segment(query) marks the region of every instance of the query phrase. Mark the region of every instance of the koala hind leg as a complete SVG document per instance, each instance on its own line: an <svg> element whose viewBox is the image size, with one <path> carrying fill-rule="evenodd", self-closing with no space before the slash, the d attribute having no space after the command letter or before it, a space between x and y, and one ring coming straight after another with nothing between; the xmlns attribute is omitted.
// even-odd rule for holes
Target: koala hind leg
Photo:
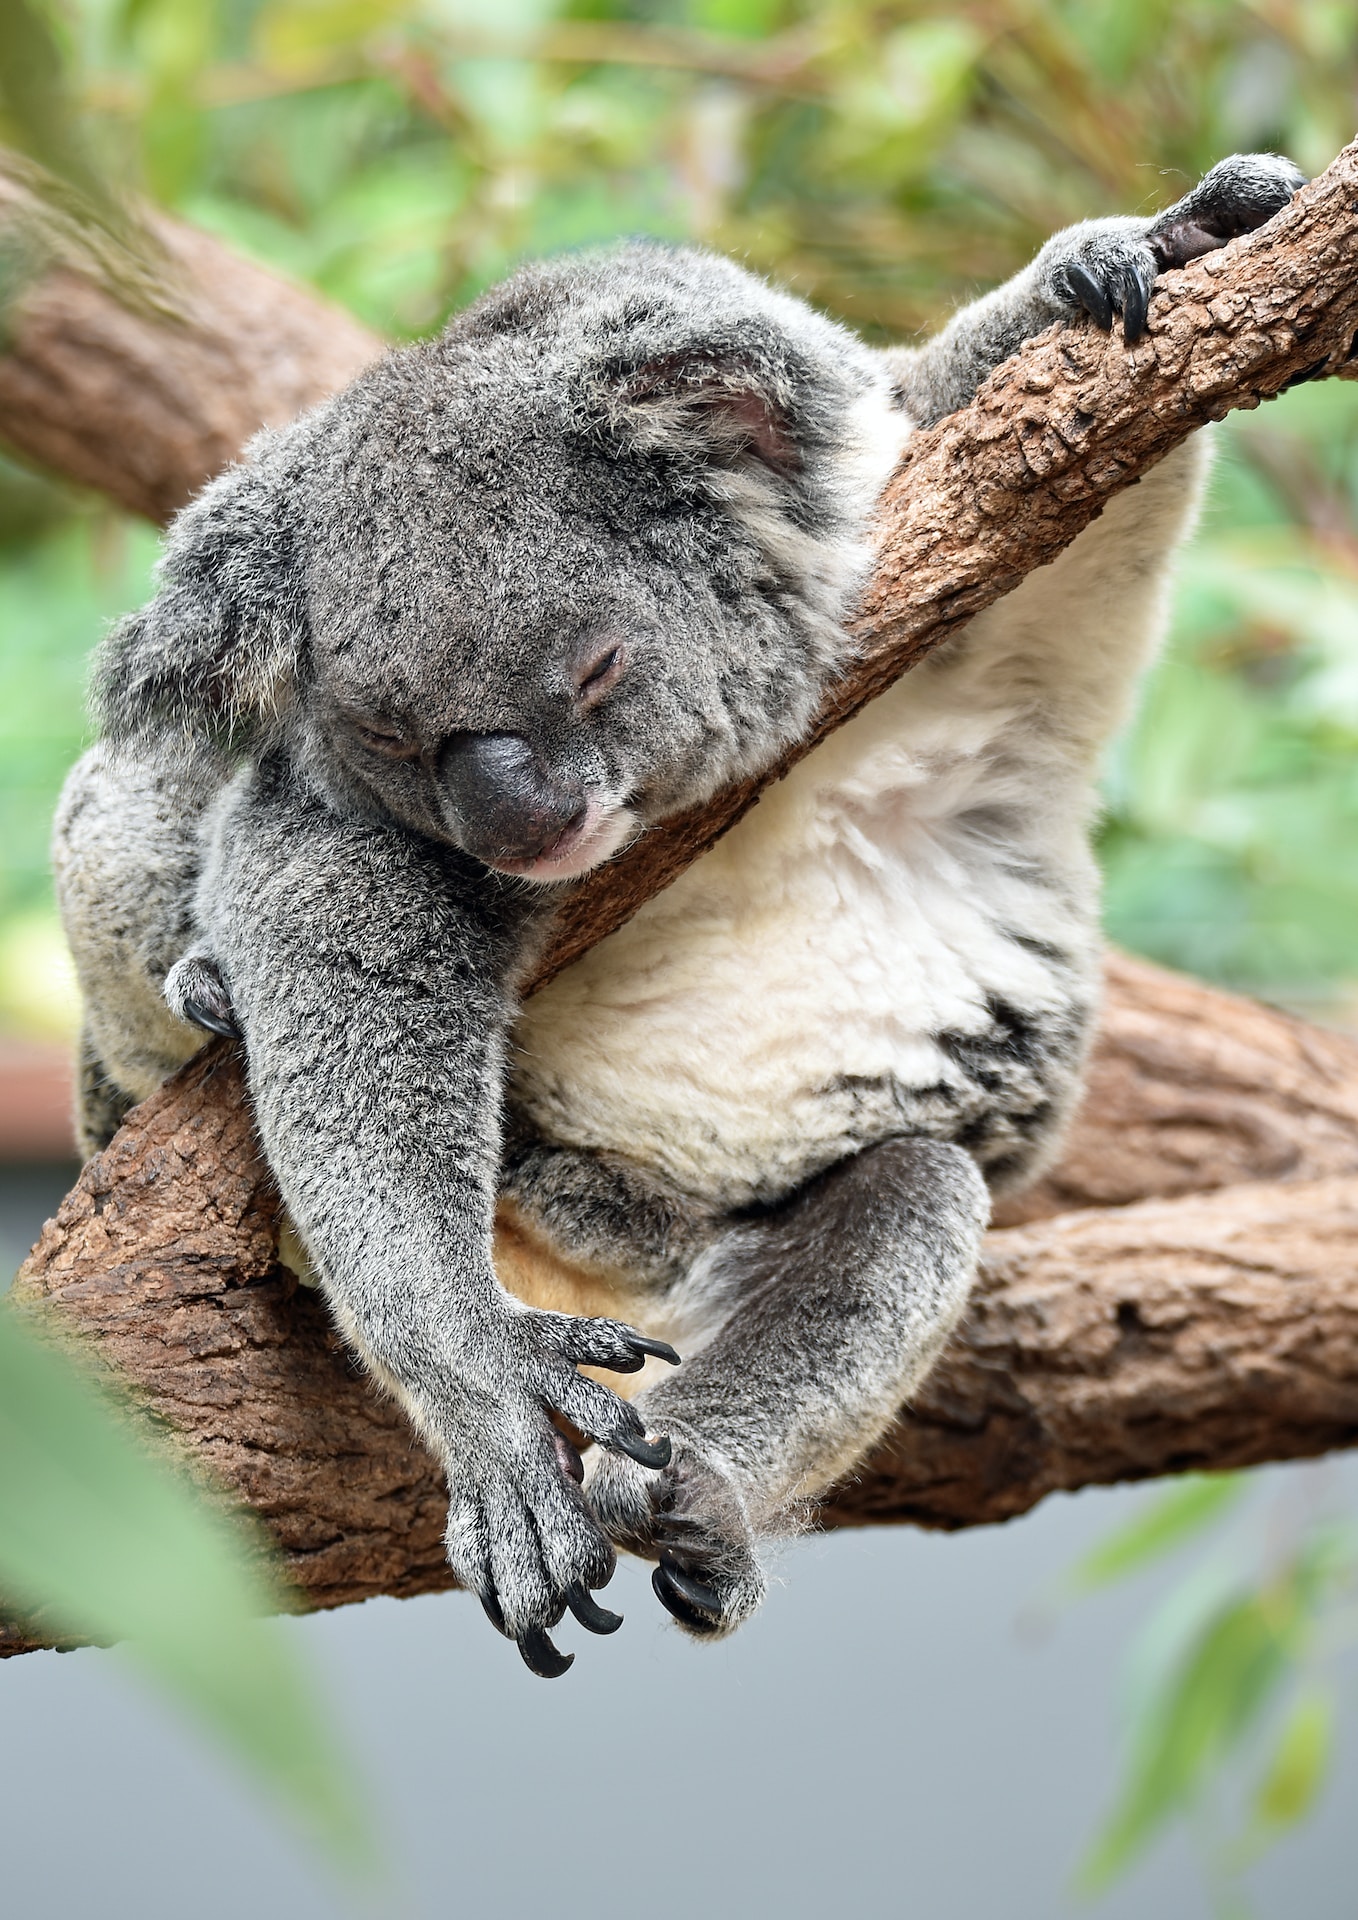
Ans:
<svg viewBox="0 0 1358 1920"><path fill-rule="evenodd" d="M953 1145L919 1139L891 1139L837 1165L765 1217L732 1227L695 1266L686 1288L718 1323L714 1336L635 1403L648 1428L671 1439L672 1461L656 1474L614 1457L601 1458L588 1487L591 1506L615 1543L659 1562L652 1580L658 1596L683 1627L704 1638L725 1634L754 1612L765 1592L758 1543L795 1526L799 1505L828 1488L861 1459L929 1368L966 1303L988 1210L986 1190L971 1157Z"/></svg>

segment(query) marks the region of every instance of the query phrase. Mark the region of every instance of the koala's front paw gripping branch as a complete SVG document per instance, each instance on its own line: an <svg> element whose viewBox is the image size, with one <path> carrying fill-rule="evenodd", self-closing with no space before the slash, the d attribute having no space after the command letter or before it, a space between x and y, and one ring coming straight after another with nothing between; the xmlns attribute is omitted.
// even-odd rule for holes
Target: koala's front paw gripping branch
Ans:
<svg viewBox="0 0 1358 1920"><path fill-rule="evenodd" d="M827 1522L902 1518L955 1527L1018 1513L1055 1487L1319 1452L1358 1437L1358 1048L1262 1009L1115 959L1091 1089L1062 1163L1024 1203L1024 1219L992 1234L983 1282L953 1347L853 1486L826 1505ZM440 1476L397 1412L353 1374L315 1299L278 1262L278 1213L230 1050L214 1046L144 1103L88 1168L23 1270L20 1297L45 1301L85 1332L229 1488L269 1522L305 1598L315 1606L449 1585ZM971 405L918 437L882 504L879 564L857 623L862 652L798 753L842 722L927 650L1062 550L1111 498L1204 421L1271 396L1297 379L1350 373L1358 316L1358 151L1351 148L1270 224L1161 282L1138 342L1082 324L1044 334L999 368ZM229 349L243 406L221 413L224 328L204 246L180 234L175 257L192 287L173 322L117 310L113 293L69 271L38 277L16 310L0 366L0 430L53 464L159 516L230 456L261 417L279 418L346 378L376 345L351 327L336 352L333 316L291 288L276 295L301 383L277 378L267 325L237 328ZM580 888L539 971L544 980L617 926L710 844L758 797L752 784L657 832ZM153 374L199 404L148 409L138 384ZM88 405L90 362L101 354L123 374ZM137 485L130 489L118 429L137 423ZM251 310L268 313L271 283L249 276Z"/></svg>

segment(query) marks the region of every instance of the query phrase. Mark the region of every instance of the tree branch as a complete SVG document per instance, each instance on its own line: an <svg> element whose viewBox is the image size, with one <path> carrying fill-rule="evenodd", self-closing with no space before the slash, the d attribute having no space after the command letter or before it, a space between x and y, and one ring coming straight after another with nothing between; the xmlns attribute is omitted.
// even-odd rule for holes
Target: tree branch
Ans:
<svg viewBox="0 0 1358 1920"><path fill-rule="evenodd" d="M891 1441L827 1509L827 1521L909 1517L953 1527L1018 1513L1055 1486L1312 1452L1353 1439L1358 1418L1358 1370L1347 1308L1358 1163L1358 1047L1265 1009L1117 960L1089 1093L1062 1164L992 1238L985 1277L966 1328ZM315 1605L446 1585L439 1476L395 1412L356 1375L315 1301L277 1263L277 1201L256 1149L236 1060L214 1046L147 1102L87 1170L23 1270L20 1298L46 1301L91 1338L201 1462L270 1523L304 1594ZM860 654L800 754L945 637L1064 548L1112 496L1203 422L1322 371L1349 372L1358 318L1358 148L1352 147L1269 228L1168 278L1152 304L1150 337L1132 351L1088 326L1053 330L998 371L971 407L918 438L882 505L880 564L857 623ZM186 319L168 323L119 311L106 292L63 270L29 289L0 367L0 432L79 477L162 516L262 418L279 418L362 364L374 343L293 288L279 294L281 320L272 325L273 282L205 241L213 278ZM622 922L755 802L754 783L652 834L568 901L543 979ZM177 257L193 272L195 242L179 232Z"/></svg>

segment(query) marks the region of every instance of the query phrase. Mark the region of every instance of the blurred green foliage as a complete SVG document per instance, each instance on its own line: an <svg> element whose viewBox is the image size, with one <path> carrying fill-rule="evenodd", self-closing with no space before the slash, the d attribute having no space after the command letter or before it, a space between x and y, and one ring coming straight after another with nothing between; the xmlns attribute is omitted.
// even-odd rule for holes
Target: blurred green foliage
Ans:
<svg viewBox="0 0 1358 1920"><path fill-rule="evenodd" d="M1358 1526L1320 1500L1313 1509L1287 1484L1269 1489L1266 1476L1186 1476L1075 1569L1066 1587L1074 1594L1127 1577L1191 1544L1196 1559L1144 1622L1124 1672L1125 1769L1117 1803L1082 1864L1081 1883L1090 1894L1103 1890L1174 1817L1189 1818L1201 1843L1219 1911L1243 1918L1250 1912L1243 1878L1270 1844L1309 1813L1323 1785L1334 1739L1336 1668L1358 1640Z"/></svg>
<svg viewBox="0 0 1358 1920"><path fill-rule="evenodd" d="M1224 152L1272 147L1318 170L1352 134L1358 90L1358 0L641 0L342 0L0 0L0 135L55 173L54 206L82 199L96 221L140 193L323 291L393 337L425 332L522 257L638 232L705 242L743 257L876 338L907 336L1019 267L1054 227L1090 214L1163 205ZM1108 768L1104 850L1110 932L1128 946L1210 977L1358 1018L1358 391L1329 384L1227 422L1203 526L1181 569L1170 646ZM1089 1864L1091 1885L1118 1870L1175 1814L1193 1811L1241 1751L1258 1762L1244 1821L1255 1845L1305 1812L1321 1783L1330 1740L1328 1696L1314 1678L1315 1651L1350 1585L1358 1550L1343 1531L1313 1527L1256 1567L1200 1568L1150 1627L1139 1665L1123 1795ZM59 781L84 734L79 688L87 648L109 616L144 597L154 546L149 533L64 490L0 465L0 1026L60 1025L64 1008L42 846ZM1079 1574L1087 1587L1231 1525L1235 1484L1186 1482Z"/></svg>
<svg viewBox="0 0 1358 1920"><path fill-rule="evenodd" d="M263 1617L288 1606L286 1591L273 1578L260 1540L202 1496L159 1450L150 1427L65 1353L39 1339L16 1311L0 1304L0 1580L7 1600L60 1634L120 1642L120 1654L212 1730L245 1762L253 1775L349 1874L370 1875L377 1856L361 1798L309 1674L274 1622Z"/></svg>

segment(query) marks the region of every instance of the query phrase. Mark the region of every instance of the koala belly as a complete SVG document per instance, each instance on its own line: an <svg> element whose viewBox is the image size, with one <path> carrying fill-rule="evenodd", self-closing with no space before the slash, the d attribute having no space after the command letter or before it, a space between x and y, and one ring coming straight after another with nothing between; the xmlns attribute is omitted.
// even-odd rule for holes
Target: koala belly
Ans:
<svg viewBox="0 0 1358 1920"><path fill-rule="evenodd" d="M1005 845L987 791L998 780L1012 799L1013 765L991 751L1006 716L952 721L918 671L821 746L699 863L526 1006L515 1029L512 1098L549 1144L619 1153L658 1170L707 1205L727 1210L775 1201L824 1168L887 1136L916 1132L965 1144L998 1185L1035 1169L1077 1084L1096 975L1095 887L1076 803L1068 811L1077 825L1043 865Z"/></svg>

